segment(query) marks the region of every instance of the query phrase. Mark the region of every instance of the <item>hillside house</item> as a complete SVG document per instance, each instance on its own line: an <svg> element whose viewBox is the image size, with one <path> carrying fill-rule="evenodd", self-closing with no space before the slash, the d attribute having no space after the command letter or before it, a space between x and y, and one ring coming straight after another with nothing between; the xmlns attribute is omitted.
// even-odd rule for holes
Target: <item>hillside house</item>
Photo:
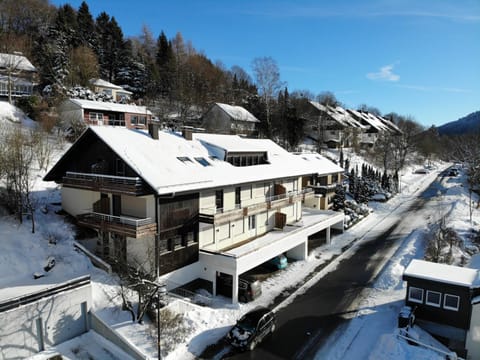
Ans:
<svg viewBox="0 0 480 360"><path fill-rule="evenodd" d="M406 304L413 309L416 323L424 329L438 337L460 356L470 359L480 359L480 279L479 270L413 259L403 273L403 278L407 283Z"/></svg>
<svg viewBox="0 0 480 360"><path fill-rule="evenodd" d="M114 101L120 103L125 103L129 101L133 93L127 90L122 87L101 79L91 79L90 82L92 86L95 93L103 93L107 95L111 96Z"/></svg>
<svg viewBox="0 0 480 360"><path fill-rule="evenodd" d="M111 257L133 264L140 264L147 270L154 271L166 281L168 289L200 278L209 282L215 295L217 275L226 274L232 277L233 288L232 301L238 302L238 280L240 275L276 256L285 253L293 259L306 259L308 250L308 238L322 231L330 242L330 229L343 230L343 214L306 207L315 195L311 189L303 187L303 176L327 176L331 168L322 170L323 163L322 157L305 160L284 150L270 140L248 139L230 135L194 134L190 141L175 133L160 131L153 123L147 132L122 128L93 126L88 128L47 174L45 180L62 184L62 205L64 210L76 218L79 224L95 230L98 234L97 254L107 259Z"/></svg>
<svg viewBox="0 0 480 360"><path fill-rule="evenodd" d="M364 130L361 134L359 139L361 144L367 147L373 147L375 143L378 139L381 134L398 135L402 133L400 129L392 122L380 116L367 112L359 110L354 110L348 109L347 112L360 123L361 123L364 128Z"/></svg>
<svg viewBox="0 0 480 360"><path fill-rule="evenodd" d="M257 125L260 121L248 111L240 106L236 106L220 103L215 103L210 108L202 117L202 127L206 129L207 132L222 134L232 134L245 135L251 137L256 136L258 133Z"/></svg>
<svg viewBox="0 0 480 360"><path fill-rule="evenodd" d="M148 125L152 119L152 113L144 106L140 106L129 104L124 104L78 99L68 99L63 102L59 108L60 118L72 121L83 121L88 125L103 125L118 126L130 128L147 129Z"/></svg>
<svg viewBox="0 0 480 360"><path fill-rule="evenodd" d="M0 53L0 98L8 99L10 96L13 98L32 95L34 89L38 82L38 78L37 70L27 58L19 53L12 54Z"/></svg>
<svg viewBox="0 0 480 360"><path fill-rule="evenodd" d="M306 201L306 205L309 207L325 210L331 209L333 205L333 199L337 185L341 185L343 180L344 169L326 158L316 153L298 153L296 155L307 161L312 161L317 164L318 172L313 174L309 177L305 176L303 178L303 188L309 188L313 190L316 196L310 198Z"/></svg>
<svg viewBox="0 0 480 360"><path fill-rule="evenodd" d="M349 113L339 106L335 107L324 105L314 101L309 101L301 112L301 116L306 120L306 133L308 137L321 144L324 144L331 148L350 146L356 136L364 131L365 127L352 117Z"/></svg>

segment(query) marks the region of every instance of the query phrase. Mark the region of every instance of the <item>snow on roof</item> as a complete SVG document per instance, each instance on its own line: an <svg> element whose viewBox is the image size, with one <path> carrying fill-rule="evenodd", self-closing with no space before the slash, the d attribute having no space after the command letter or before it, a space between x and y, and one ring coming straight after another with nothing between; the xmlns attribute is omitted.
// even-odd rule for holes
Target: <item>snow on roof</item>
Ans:
<svg viewBox="0 0 480 360"><path fill-rule="evenodd" d="M329 106L330 107L327 107L329 115L331 116L340 123L344 126L350 127L363 128L367 128L354 118L345 110L339 106L338 106L334 108Z"/></svg>
<svg viewBox="0 0 480 360"><path fill-rule="evenodd" d="M260 122L257 118L244 108L240 106L234 106L222 103L214 103L218 106L234 119L234 120L252 122Z"/></svg>
<svg viewBox="0 0 480 360"><path fill-rule="evenodd" d="M288 178L316 173L320 171L318 167L323 162L300 161L297 155L291 154L270 140L264 139L242 139L252 146L255 151L267 151L269 163L242 167L236 167L227 162L210 158L208 150L196 137L190 141L170 132L159 131L159 140L152 139L148 133L138 130L132 130L120 127L98 126L91 126L90 129L95 133L109 146L160 195L176 192L196 191L209 188L283 178ZM241 139L235 135L223 135L230 137L234 141ZM209 163L206 167L204 161L199 162L202 158Z"/></svg>
<svg viewBox="0 0 480 360"><path fill-rule="evenodd" d="M139 106L135 105L114 103L79 99L69 99L69 101L79 106L84 109L90 109L108 111L121 112L128 113L145 114L152 115L151 111L144 106Z"/></svg>
<svg viewBox="0 0 480 360"><path fill-rule="evenodd" d="M314 101L309 102L318 110L324 112L330 116L334 120L340 124L341 126L346 127L365 128L365 126L363 125L349 114L346 110L339 106L334 107L332 106L324 105Z"/></svg>
<svg viewBox="0 0 480 360"><path fill-rule="evenodd" d="M124 92L131 94L132 94L132 92L124 89L124 88L118 85L112 84L112 83L102 79L90 79L90 84L97 86L104 87L112 89L121 90Z"/></svg>
<svg viewBox="0 0 480 360"><path fill-rule="evenodd" d="M261 143L261 141L256 141L260 139L254 139L244 138L240 136L236 135L228 135L205 133L194 133L193 138L198 140L205 144L209 144L220 148L228 152L264 152L268 150L267 147L272 147L272 144ZM286 151L283 148L279 147L282 151Z"/></svg>
<svg viewBox="0 0 480 360"><path fill-rule="evenodd" d="M343 173L344 169L336 164L325 157L317 153L296 153L295 155L299 156L304 160L309 162L318 169L317 174L320 175L324 175L334 173Z"/></svg>
<svg viewBox="0 0 480 360"><path fill-rule="evenodd" d="M402 131L400 129L394 122L387 119L381 116L378 116L378 119L393 131L398 133L402 133Z"/></svg>
<svg viewBox="0 0 480 360"><path fill-rule="evenodd" d="M318 102L313 101L309 101L311 105L312 105L316 108L321 111L323 111L327 112L327 108L323 105Z"/></svg>
<svg viewBox="0 0 480 360"><path fill-rule="evenodd" d="M478 270L450 265L435 263L423 260L413 259L404 271L404 276L419 278L429 280L445 283L456 285L472 287L473 286L479 286L480 284L479 274Z"/></svg>
<svg viewBox="0 0 480 360"><path fill-rule="evenodd" d="M0 68L4 68L11 67L15 69L25 71L36 72L37 70L33 65L26 57L22 55L12 54L0 53Z"/></svg>
<svg viewBox="0 0 480 360"><path fill-rule="evenodd" d="M123 89L122 87L114 84L102 79L91 79L90 82L93 85L109 88L116 89Z"/></svg>
<svg viewBox="0 0 480 360"><path fill-rule="evenodd" d="M367 112L360 111L349 109L348 111L365 122L370 126L379 131L389 131L392 130L379 119L379 118L372 114Z"/></svg>

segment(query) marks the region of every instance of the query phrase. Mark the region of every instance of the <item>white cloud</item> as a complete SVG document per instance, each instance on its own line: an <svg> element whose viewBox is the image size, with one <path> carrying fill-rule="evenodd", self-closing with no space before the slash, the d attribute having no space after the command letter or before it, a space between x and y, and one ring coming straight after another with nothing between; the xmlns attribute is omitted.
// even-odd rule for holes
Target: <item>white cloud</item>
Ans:
<svg viewBox="0 0 480 360"><path fill-rule="evenodd" d="M399 75L393 73L393 70L394 66L392 63L391 65L387 65L380 68L381 69L377 72L371 73L366 74L367 78L372 80L391 81L395 82L401 79Z"/></svg>

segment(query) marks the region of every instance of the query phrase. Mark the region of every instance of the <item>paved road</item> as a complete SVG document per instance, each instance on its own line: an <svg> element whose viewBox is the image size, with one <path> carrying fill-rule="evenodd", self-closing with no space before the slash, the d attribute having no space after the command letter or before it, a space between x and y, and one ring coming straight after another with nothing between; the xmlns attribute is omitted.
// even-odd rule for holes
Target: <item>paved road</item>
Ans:
<svg viewBox="0 0 480 360"><path fill-rule="evenodd" d="M335 270L330 272L303 294L296 297L292 303L277 312L277 329L272 337L267 339L252 352L223 355L229 359L311 359L333 331L346 322L354 315L362 298L361 294L364 289L372 284L378 274L395 251L410 232L414 230L412 224L418 223L412 219L421 215L416 212L424 207L431 197L436 196L443 191L440 180L436 179L424 193L412 202L403 204L390 216L384 219L376 228L383 231L376 231L372 229L364 240L352 249L352 255L340 261Z"/></svg>

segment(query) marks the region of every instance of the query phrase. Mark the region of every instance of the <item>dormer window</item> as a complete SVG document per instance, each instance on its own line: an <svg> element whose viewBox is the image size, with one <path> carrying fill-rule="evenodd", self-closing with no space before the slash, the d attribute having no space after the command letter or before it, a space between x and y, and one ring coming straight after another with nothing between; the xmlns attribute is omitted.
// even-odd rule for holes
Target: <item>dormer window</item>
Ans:
<svg viewBox="0 0 480 360"><path fill-rule="evenodd" d="M229 153L226 158L226 161L235 166L241 167L246 166L250 166L264 164L268 164L267 157L267 152L257 152L259 153L251 152L247 152L243 153L237 152L235 153Z"/></svg>

